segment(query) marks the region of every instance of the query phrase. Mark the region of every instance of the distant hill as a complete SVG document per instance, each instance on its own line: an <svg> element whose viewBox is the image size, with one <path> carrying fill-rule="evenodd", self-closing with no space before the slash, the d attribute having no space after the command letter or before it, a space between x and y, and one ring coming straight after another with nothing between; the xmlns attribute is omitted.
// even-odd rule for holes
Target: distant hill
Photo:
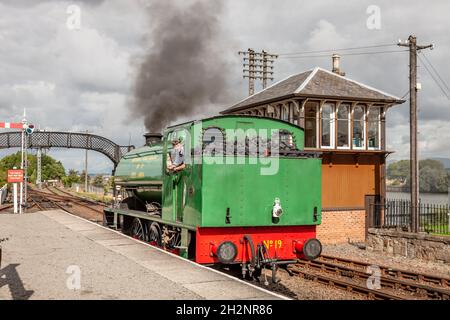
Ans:
<svg viewBox="0 0 450 320"><path fill-rule="evenodd" d="M431 159L436 160L442 162L444 166L446 169L450 169L450 158L444 158L436 157Z"/></svg>

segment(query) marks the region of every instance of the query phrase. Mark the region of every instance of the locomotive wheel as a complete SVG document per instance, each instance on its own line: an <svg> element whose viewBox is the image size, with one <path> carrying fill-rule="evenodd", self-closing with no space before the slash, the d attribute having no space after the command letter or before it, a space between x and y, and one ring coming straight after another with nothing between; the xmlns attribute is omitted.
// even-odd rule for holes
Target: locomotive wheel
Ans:
<svg viewBox="0 0 450 320"><path fill-rule="evenodd" d="M162 235L160 227L158 223L154 222L150 224L148 235L148 240L151 245L162 247Z"/></svg>
<svg viewBox="0 0 450 320"><path fill-rule="evenodd" d="M147 235L146 229L142 223L141 219L137 218L134 218L132 223L131 230L131 236L136 239L143 241L146 241Z"/></svg>
<svg viewBox="0 0 450 320"><path fill-rule="evenodd" d="M181 232L176 232L171 239L168 244L169 249L174 249L180 246L181 246Z"/></svg>

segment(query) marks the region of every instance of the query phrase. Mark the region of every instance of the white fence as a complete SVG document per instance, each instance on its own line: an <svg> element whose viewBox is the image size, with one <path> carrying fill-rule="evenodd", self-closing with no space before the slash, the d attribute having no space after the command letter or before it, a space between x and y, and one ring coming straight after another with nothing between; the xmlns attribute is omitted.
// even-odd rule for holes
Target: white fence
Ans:
<svg viewBox="0 0 450 320"><path fill-rule="evenodd" d="M104 195L105 193L104 188L100 187L96 187L94 186L88 185L87 191L88 193L92 193L100 195ZM85 187L84 184L81 184L73 183L71 187L75 192L83 192L85 191Z"/></svg>
<svg viewBox="0 0 450 320"><path fill-rule="evenodd" d="M6 201L7 195L7 185L5 184L0 190L0 205L4 203Z"/></svg>

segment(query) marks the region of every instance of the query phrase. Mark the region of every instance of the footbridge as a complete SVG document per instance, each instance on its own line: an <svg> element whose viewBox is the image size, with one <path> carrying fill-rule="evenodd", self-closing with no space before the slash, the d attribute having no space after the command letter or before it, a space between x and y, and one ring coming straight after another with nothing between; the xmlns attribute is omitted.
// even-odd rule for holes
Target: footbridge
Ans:
<svg viewBox="0 0 450 320"><path fill-rule="evenodd" d="M134 146L121 146L104 137L92 134L86 133L58 132L52 131L36 131L27 137L27 147L30 149L66 148L73 149L84 149L98 152L109 158L113 163L115 168L124 154L135 148ZM13 148L21 148L21 131L17 131L13 132L0 132L0 149Z"/></svg>

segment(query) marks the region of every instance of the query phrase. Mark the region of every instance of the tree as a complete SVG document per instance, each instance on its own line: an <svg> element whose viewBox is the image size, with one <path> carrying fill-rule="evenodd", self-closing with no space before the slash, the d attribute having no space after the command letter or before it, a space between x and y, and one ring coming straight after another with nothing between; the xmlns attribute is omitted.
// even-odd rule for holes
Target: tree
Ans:
<svg viewBox="0 0 450 320"><path fill-rule="evenodd" d="M72 187L70 186L74 183L80 183L80 178L78 172L73 169L70 169L68 174L63 180L63 182L66 187Z"/></svg>
<svg viewBox="0 0 450 320"><path fill-rule="evenodd" d="M419 161L419 186L421 192L429 192L436 193L448 191L448 174L443 164L440 161L429 159ZM388 179L405 182L406 187L410 185L410 160L401 160L388 165L387 172Z"/></svg>
<svg viewBox="0 0 450 320"><path fill-rule="evenodd" d="M103 177L100 175L96 175L94 179L93 184L96 187L103 187Z"/></svg>
<svg viewBox="0 0 450 320"><path fill-rule="evenodd" d="M409 178L410 170L409 163L411 162L408 160L401 160L390 164L387 168L387 175L389 179L406 181L407 178Z"/></svg>
<svg viewBox="0 0 450 320"><path fill-rule="evenodd" d="M446 192L448 191L448 187L447 172L443 164L439 161L427 159L419 162L420 178L419 185L421 191L435 193Z"/></svg>
<svg viewBox="0 0 450 320"><path fill-rule="evenodd" d="M42 174L42 180L61 180L65 175L65 170L61 162L57 161L53 158L47 155L43 155L41 164ZM3 157L0 161L0 183L5 183L7 179L7 170L15 167L20 168L21 162L21 152L16 153ZM37 172L37 157L29 153L27 157L28 165L28 172L29 182L34 183L36 180Z"/></svg>

